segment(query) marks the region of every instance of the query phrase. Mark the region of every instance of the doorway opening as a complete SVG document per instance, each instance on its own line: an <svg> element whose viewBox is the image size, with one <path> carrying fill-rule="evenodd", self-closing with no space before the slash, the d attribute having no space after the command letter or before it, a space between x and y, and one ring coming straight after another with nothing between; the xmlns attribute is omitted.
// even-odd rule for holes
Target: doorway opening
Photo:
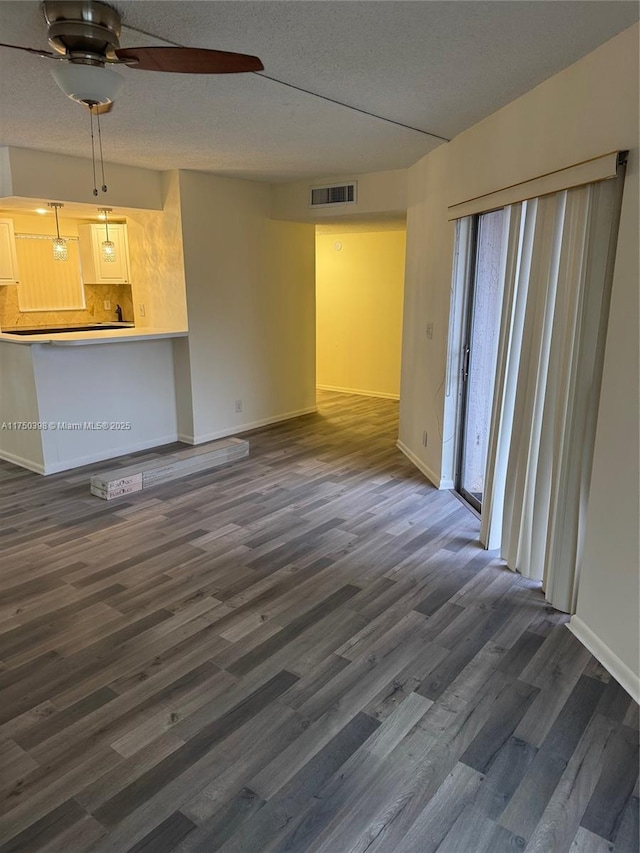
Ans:
<svg viewBox="0 0 640 853"><path fill-rule="evenodd" d="M320 390L399 400L406 241L406 223L403 217L389 220L336 222L316 225L316 385Z"/></svg>

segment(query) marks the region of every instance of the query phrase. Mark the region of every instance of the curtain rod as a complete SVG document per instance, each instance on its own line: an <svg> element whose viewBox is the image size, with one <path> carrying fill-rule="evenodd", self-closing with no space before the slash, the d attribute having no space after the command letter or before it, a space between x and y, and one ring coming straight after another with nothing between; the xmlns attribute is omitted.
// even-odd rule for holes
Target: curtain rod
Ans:
<svg viewBox="0 0 640 853"><path fill-rule="evenodd" d="M52 240L56 239L57 235L45 235L26 233L19 233L17 232L13 235L17 238L21 239ZM79 241L79 236L69 236L61 235L62 239L69 241Z"/></svg>

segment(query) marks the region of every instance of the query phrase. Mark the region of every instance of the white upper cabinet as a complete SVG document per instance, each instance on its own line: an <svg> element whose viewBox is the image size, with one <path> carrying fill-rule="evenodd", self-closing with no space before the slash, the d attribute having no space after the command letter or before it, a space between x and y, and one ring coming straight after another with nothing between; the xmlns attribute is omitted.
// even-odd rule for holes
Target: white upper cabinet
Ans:
<svg viewBox="0 0 640 853"><path fill-rule="evenodd" d="M85 284L105 283L114 284L126 284L130 283L127 225L115 223L108 226L109 239L114 245L114 259L109 261L104 258L102 243L106 240L106 230L104 224L79 225L78 229L80 253L82 270L82 277Z"/></svg>
<svg viewBox="0 0 640 853"><path fill-rule="evenodd" d="M15 238L14 233L13 220L9 219L0 219L0 285L10 285L17 284L19 280L15 246Z"/></svg>

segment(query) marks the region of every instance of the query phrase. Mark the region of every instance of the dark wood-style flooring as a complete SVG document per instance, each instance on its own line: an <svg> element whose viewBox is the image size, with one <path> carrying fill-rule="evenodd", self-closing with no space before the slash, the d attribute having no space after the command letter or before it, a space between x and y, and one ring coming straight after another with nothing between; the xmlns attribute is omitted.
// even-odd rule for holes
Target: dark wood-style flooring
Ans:
<svg viewBox="0 0 640 853"><path fill-rule="evenodd" d="M326 853L514 853L638 853L638 708L565 627L566 617L547 607L540 591L478 546L478 520L451 493L435 491L396 449L397 403L324 392L319 413L252 433L250 459L108 503L89 495L88 469L43 478L0 462L1 657L0 680L1 851L152 853L319 851Z"/></svg>

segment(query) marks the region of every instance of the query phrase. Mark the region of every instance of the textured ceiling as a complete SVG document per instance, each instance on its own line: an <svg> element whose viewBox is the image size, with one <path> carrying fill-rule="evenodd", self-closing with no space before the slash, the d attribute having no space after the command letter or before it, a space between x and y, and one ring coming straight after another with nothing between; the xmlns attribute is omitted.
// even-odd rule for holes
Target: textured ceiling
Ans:
<svg viewBox="0 0 640 853"><path fill-rule="evenodd" d="M161 43L132 31L126 24L181 44L258 54L263 61L266 75L414 127L450 138L554 74L633 23L638 17L638 3L614 0L494 1L485 0L337 2L330 0L195 2L188 0L125 0L114 3L123 17L122 46ZM258 180L292 180L323 175L335 176L405 167L442 142L429 136L358 113L254 74L207 77L124 70L126 82L112 113L102 119L106 160L155 168L190 168ZM63 96L49 74L50 61L0 48L0 143L82 156L90 155L89 113ZM3 41L46 48L46 28L37 2L1 0L0 25Z"/></svg>

